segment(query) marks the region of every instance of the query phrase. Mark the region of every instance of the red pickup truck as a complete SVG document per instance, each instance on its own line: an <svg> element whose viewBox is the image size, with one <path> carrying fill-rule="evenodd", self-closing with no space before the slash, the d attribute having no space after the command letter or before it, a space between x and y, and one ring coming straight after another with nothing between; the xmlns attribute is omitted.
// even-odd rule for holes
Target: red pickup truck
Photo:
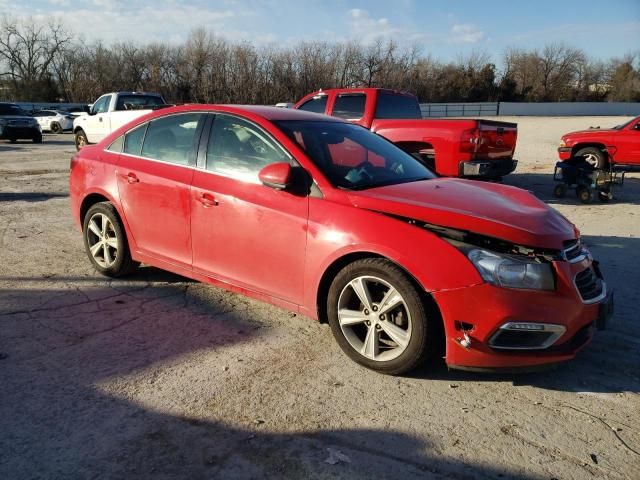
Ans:
<svg viewBox="0 0 640 480"><path fill-rule="evenodd" d="M422 119L418 98L410 94L392 90L373 88L356 89L333 89L311 93L300 100L293 108L335 116L361 125L386 138L421 161L442 176L497 178L512 172L516 167L517 161L513 159L517 136L517 124L497 121L473 119Z"/></svg>
<svg viewBox="0 0 640 480"><path fill-rule="evenodd" d="M574 157L582 157L593 166L600 169L605 168L610 164L622 166L636 167L640 166L640 116L625 123L609 129L592 128L587 130L572 132L562 136L558 150L559 158L564 161Z"/></svg>

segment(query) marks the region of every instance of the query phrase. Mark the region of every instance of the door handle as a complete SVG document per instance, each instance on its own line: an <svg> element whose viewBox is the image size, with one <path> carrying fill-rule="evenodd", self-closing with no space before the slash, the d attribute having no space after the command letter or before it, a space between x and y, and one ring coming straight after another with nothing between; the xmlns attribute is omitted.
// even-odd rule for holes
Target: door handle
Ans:
<svg viewBox="0 0 640 480"><path fill-rule="evenodd" d="M218 206L219 202L213 197L213 195L207 193L203 193L199 196L198 200L206 207Z"/></svg>
<svg viewBox="0 0 640 480"><path fill-rule="evenodd" d="M140 181L137 176L133 173L130 173L126 174L122 174L122 176L129 184L137 183Z"/></svg>

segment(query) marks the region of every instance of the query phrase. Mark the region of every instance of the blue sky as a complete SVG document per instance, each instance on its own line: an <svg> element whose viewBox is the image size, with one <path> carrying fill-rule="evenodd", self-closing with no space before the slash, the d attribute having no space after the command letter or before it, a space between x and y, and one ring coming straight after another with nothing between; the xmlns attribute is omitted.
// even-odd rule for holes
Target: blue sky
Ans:
<svg viewBox="0 0 640 480"><path fill-rule="evenodd" d="M369 44L377 38L394 39L399 43L420 45L423 53L442 60L453 60L460 54L482 50L498 61L506 47L538 48L546 43L561 41L584 50L589 55L605 59L633 51L640 52L640 0L510 0L368 0L227 0L209 1L193 0L186 2L174 0L51 0L26 1L0 0L0 12L11 12L14 16L24 12L40 19L59 17L70 29L83 35L86 40L102 39L107 42L122 40L182 42L192 28L203 26L220 36L235 41L248 41L257 44L292 45L301 40L345 41L355 39Z"/></svg>

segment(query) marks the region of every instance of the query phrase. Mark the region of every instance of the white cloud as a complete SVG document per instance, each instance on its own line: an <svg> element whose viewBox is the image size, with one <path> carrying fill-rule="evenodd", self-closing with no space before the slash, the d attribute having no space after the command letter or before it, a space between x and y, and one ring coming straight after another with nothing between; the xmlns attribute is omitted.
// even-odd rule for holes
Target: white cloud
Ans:
<svg viewBox="0 0 640 480"><path fill-rule="evenodd" d="M455 43L477 43L485 38L485 33L472 24L454 24L451 29L451 34L453 35L452 42Z"/></svg>
<svg viewBox="0 0 640 480"><path fill-rule="evenodd" d="M348 23L352 37L365 43L371 43L379 38L389 38L400 33L401 29L391 26L387 18L374 19L367 11L360 9L352 9L348 11Z"/></svg>

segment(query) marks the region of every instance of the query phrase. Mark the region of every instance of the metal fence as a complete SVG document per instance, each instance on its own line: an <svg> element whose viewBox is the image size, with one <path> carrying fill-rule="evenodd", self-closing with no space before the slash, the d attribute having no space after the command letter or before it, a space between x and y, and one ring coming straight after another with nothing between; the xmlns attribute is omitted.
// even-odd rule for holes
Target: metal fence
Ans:
<svg viewBox="0 0 640 480"><path fill-rule="evenodd" d="M640 115L640 103L626 102L548 102L534 103L502 102L477 102L475 103L424 103L420 105L423 117L446 117L489 116L636 116Z"/></svg>
<svg viewBox="0 0 640 480"><path fill-rule="evenodd" d="M477 103L426 103L420 105L423 117L449 117L472 116L493 116L499 114L499 102L479 102Z"/></svg>

